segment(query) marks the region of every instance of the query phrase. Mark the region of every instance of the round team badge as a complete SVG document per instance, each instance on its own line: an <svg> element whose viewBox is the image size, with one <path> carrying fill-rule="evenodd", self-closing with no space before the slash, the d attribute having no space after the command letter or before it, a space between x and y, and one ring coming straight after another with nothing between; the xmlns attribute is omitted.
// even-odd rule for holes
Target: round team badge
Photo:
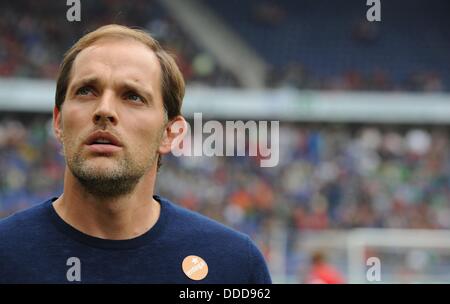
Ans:
<svg viewBox="0 0 450 304"><path fill-rule="evenodd" d="M185 257L182 263L182 268L186 276L193 280L197 280L196 281L204 279L207 276L208 272L208 266L207 264L201 257L193 255L192 255Z"/></svg>

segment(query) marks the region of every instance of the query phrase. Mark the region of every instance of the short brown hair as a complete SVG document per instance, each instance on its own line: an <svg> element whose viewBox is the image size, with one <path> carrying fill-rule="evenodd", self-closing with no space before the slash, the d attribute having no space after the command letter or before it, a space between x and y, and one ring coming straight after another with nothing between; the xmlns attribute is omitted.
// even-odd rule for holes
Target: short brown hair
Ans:
<svg viewBox="0 0 450 304"><path fill-rule="evenodd" d="M68 86L70 79L70 75L73 63L79 53L99 40L103 38L131 38L142 43L150 48L155 54L160 64L161 70L161 87L164 106L169 120L181 114L181 106L185 91L185 83L182 75L172 55L165 51L156 40L143 30L131 28L124 26L115 24L111 24L99 28L87 34L78 40L65 54L62 61L57 78L57 82L55 98L55 106L60 110L66 96Z"/></svg>
<svg viewBox="0 0 450 304"><path fill-rule="evenodd" d="M160 64L161 72L161 89L164 107L167 114L167 118L170 120L181 114L181 107L185 91L185 82L173 56L163 49L157 40L152 37L146 32L142 30L115 24L103 26L87 34L78 40L64 55L57 78L57 83L55 97L55 105L59 111L62 105L65 100L73 64L78 54L83 50L92 45L99 40L103 38L130 38L142 43L150 48L155 54ZM158 169L160 165L160 157L158 157Z"/></svg>

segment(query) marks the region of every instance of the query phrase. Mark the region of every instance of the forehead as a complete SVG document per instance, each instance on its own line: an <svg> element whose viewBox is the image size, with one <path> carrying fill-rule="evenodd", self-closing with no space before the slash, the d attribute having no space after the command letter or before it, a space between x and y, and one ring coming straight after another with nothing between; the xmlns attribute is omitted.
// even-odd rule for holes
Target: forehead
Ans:
<svg viewBox="0 0 450 304"><path fill-rule="evenodd" d="M76 57L72 67L71 76L71 82L77 80L87 77L97 77L101 79L110 79L116 81L128 79L151 87L154 92L159 92L161 75L161 67L155 53L147 46L140 42L130 38L103 38L92 45L82 50Z"/></svg>

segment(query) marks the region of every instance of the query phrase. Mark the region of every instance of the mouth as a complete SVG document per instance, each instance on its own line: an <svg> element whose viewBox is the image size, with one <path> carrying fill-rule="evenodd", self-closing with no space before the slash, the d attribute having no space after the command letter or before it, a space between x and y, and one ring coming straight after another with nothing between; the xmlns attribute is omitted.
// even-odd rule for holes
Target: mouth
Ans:
<svg viewBox="0 0 450 304"><path fill-rule="evenodd" d="M111 154L118 151L122 149L122 144L115 136L108 132L97 131L88 137L85 143L89 151L96 153L103 154Z"/></svg>

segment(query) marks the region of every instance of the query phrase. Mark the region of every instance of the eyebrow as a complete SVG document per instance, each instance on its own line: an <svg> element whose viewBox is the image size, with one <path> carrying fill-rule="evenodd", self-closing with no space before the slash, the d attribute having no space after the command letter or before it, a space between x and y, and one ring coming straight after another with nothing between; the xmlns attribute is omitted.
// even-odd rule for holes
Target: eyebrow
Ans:
<svg viewBox="0 0 450 304"><path fill-rule="evenodd" d="M138 92L143 94L146 99L150 102L153 102L154 98L152 89L148 89L138 83L134 81L126 80L124 80L121 84L121 86L125 87L128 90L130 90Z"/></svg>
<svg viewBox="0 0 450 304"><path fill-rule="evenodd" d="M101 81L96 77L95 76L93 77L88 77L84 78L74 81L70 84L69 89L71 91L76 88L79 88L85 86L93 86L97 87L97 86L101 85Z"/></svg>
<svg viewBox="0 0 450 304"><path fill-rule="evenodd" d="M154 101L153 91L144 87L135 81L125 80L118 84L119 87L123 87L127 90L135 91L143 95L150 102ZM91 76L93 77L88 77L82 78L73 82L70 87L71 91L74 88L79 88L83 86L92 86L97 87L102 85L102 81L96 76Z"/></svg>

